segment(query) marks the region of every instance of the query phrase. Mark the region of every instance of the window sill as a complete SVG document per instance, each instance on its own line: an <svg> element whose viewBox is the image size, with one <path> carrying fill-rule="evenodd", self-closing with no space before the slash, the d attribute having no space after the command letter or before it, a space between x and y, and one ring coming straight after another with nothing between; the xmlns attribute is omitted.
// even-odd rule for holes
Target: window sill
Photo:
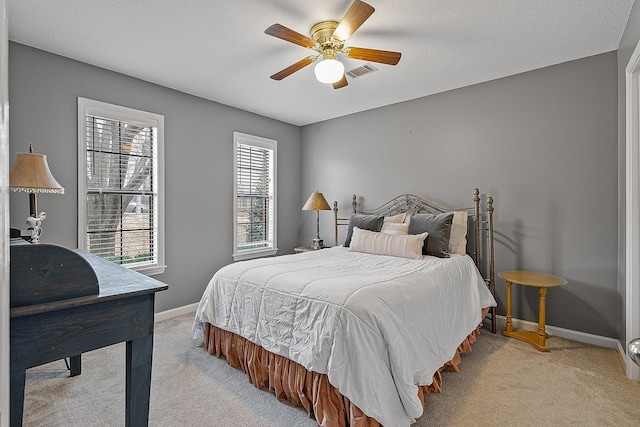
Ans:
<svg viewBox="0 0 640 427"><path fill-rule="evenodd" d="M272 256L277 254L278 248L274 248L272 249L258 250L249 252L235 253L233 255L234 261L240 261L245 260L262 257Z"/></svg>
<svg viewBox="0 0 640 427"><path fill-rule="evenodd" d="M165 273L166 265L155 265L153 266L128 267L126 268L128 268L142 274L149 276L157 275Z"/></svg>

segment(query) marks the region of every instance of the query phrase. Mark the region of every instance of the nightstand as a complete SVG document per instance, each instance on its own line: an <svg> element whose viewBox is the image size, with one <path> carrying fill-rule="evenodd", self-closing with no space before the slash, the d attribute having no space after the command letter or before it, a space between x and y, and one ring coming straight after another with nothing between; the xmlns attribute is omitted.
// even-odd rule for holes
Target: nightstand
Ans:
<svg viewBox="0 0 640 427"><path fill-rule="evenodd" d="M294 249L294 253L310 252L323 249L326 249L327 247L316 248L312 246L304 246L300 247L295 247Z"/></svg>
<svg viewBox="0 0 640 427"><path fill-rule="evenodd" d="M545 309L546 297L548 288L556 287L564 285L568 283L566 279L557 276L529 271L505 271L498 274L505 280L507 293L506 322L506 326L503 335L516 338L529 343L540 351L548 352L549 350L546 344L546 339L548 335L545 330ZM535 287L539 289L539 318L537 331L514 331L512 326L511 307L511 289L513 284Z"/></svg>

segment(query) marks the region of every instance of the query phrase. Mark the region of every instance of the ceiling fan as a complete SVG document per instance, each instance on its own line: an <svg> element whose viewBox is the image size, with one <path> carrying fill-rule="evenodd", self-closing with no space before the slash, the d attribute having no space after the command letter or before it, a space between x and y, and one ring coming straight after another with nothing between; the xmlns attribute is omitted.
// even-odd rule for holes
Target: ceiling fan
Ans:
<svg viewBox="0 0 640 427"><path fill-rule="evenodd" d="M314 50L318 54L311 55L272 75L270 79L281 80L309 65L321 57L321 61L317 63L314 70L316 77L320 82L332 84L335 90L348 85L344 72L344 65L335 58L338 53L350 58L392 65L396 65L401 57L401 53L397 52L356 47L345 47L345 41L372 15L375 10L372 6L360 0L355 0L340 22L334 21L323 21L316 24L310 30L310 38L280 24L274 24L265 30L265 34Z"/></svg>

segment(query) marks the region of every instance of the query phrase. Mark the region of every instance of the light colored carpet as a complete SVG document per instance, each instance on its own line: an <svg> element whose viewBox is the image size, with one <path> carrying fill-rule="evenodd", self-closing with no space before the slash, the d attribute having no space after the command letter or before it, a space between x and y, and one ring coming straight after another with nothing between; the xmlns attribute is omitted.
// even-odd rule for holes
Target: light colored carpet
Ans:
<svg viewBox="0 0 640 427"><path fill-rule="evenodd" d="M474 347L473 352L463 355L459 373L444 373L443 393L427 396L425 413L414 426L636 426L640 425L640 384L626 379L617 351L552 337L548 341L551 353L541 353L524 342L483 331ZM256 426L295 427L318 426L303 410L278 402L273 394L254 388L243 372L232 368L223 360L210 356L203 348L195 347L190 338L192 314L157 323L155 337L149 426ZM82 375L69 379L63 360L29 370L27 374L24 426L124 426L124 345L120 344L83 354Z"/></svg>

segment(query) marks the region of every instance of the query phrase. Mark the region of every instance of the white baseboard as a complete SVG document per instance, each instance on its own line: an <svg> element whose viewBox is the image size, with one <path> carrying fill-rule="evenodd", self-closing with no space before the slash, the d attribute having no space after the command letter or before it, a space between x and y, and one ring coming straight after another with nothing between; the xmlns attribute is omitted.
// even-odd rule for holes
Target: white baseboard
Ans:
<svg viewBox="0 0 640 427"><path fill-rule="evenodd" d="M154 317L154 321L157 322L170 319L182 315L191 313L195 313L199 304L198 302L195 303L160 312L156 313Z"/></svg>
<svg viewBox="0 0 640 427"><path fill-rule="evenodd" d="M549 325L545 325L545 331L550 335L585 343L608 348L615 349L619 347L619 342L617 339L595 335L587 333L562 328ZM538 325L534 322L512 318L512 324L515 329L529 331L537 331ZM506 317L499 315L496 317L498 330L504 330L506 323ZM491 322L485 317L484 322L486 323Z"/></svg>

